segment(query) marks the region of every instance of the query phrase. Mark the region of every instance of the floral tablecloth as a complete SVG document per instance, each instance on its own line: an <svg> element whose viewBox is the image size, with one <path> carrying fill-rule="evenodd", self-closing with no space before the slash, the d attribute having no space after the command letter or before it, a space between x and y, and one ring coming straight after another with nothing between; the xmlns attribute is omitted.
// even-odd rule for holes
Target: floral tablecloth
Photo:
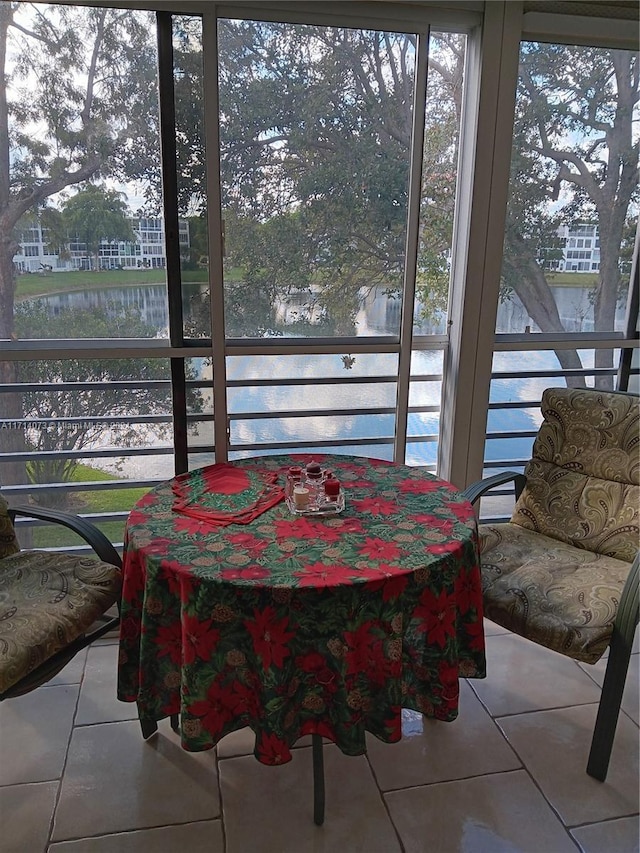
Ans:
<svg viewBox="0 0 640 853"><path fill-rule="evenodd" d="M131 512L126 531L118 690L120 700L137 702L141 719L157 720L179 713L182 747L194 751L212 748L225 734L249 725L256 735L255 756L266 765L290 761L290 747L304 734L319 734L331 740L347 755L365 752L365 730L390 743L401 738L401 710L404 706L441 720L452 721L458 714L459 677L485 677L485 661L477 531L473 509L451 485L421 470L366 458L313 456L343 484L347 504L341 515L319 518L293 516L283 501L270 505L248 523L218 525L180 511L175 482L189 486L189 478L165 482L145 495ZM259 457L232 464L252 476L282 483L289 465L309 462L311 455ZM194 486L201 482L207 468L192 473Z"/></svg>

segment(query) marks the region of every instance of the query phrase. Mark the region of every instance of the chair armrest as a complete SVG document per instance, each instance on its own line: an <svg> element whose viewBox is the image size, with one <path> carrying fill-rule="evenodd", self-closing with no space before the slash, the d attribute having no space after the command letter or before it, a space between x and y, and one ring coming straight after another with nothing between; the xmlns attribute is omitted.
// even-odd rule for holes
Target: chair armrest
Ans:
<svg viewBox="0 0 640 853"><path fill-rule="evenodd" d="M636 626L640 620L640 551L633 562L622 592L615 622L615 630L619 632L630 648L634 635Z"/></svg>
<svg viewBox="0 0 640 853"><path fill-rule="evenodd" d="M73 514L53 509L28 506L15 506L8 509L12 522L17 515L56 523L64 526L75 532L91 546L100 559L121 569L123 564L120 556L110 541L102 531L89 521Z"/></svg>
<svg viewBox="0 0 640 853"><path fill-rule="evenodd" d="M517 501L526 483L526 478L524 474L512 471L505 471L479 481L472 484L462 491L462 495L472 504L489 491L497 486L510 482L515 482L515 496Z"/></svg>

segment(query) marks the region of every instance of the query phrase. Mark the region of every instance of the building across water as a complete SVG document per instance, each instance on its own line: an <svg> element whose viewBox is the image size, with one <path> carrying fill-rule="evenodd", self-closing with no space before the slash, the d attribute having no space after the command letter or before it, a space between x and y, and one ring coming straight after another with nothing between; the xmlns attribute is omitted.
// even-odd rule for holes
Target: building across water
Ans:
<svg viewBox="0 0 640 853"><path fill-rule="evenodd" d="M52 246L47 227L35 220L19 232L17 238L21 248L13 259L16 270L21 273L35 273L45 271L67 271L95 269L96 259L85 242L71 238L62 251ZM102 241L97 256L100 269L164 269L166 265L165 235L163 218L130 218L129 222L135 236L135 241ZM188 254L190 246L189 223L182 218L179 222L179 241L182 254Z"/></svg>
<svg viewBox="0 0 640 853"><path fill-rule="evenodd" d="M598 226L594 224L579 223L574 225L561 225L558 229L557 233L559 244L557 251L559 257L551 258L547 257L544 261L545 269L561 272L598 273L600 266L600 243Z"/></svg>

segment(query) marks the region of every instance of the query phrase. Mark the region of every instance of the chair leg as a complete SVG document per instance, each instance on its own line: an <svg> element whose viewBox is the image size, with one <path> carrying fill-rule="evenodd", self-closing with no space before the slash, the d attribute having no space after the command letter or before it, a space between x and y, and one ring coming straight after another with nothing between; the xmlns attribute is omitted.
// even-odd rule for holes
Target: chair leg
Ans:
<svg viewBox="0 0 640 853"><path fill-rule="evenodd" d="M139 720L143 737L146 740L154 734L158 729L158 725L156 720L148 717L139 717ZM173 731L179 732L180 728L179 723L179 714L172 714L170 717L170 724Z"/></svg>
<svg viewBox="0 0 640 853"><path fill-rule="evenodd" d="M609 656L587 766L587 774L601 781L605 781L606 777L629 664L631 651L631 639L625 640L615 630L610 645Z"/></svg>
<svg viewBox="0 0 640 853"><path fill-rule="evenodd" d="M325 799L324 772L323 761L323 753L322 736L317 734L312 734L313 775L314 789L314 823L320 827L324 821Z"/></svg>

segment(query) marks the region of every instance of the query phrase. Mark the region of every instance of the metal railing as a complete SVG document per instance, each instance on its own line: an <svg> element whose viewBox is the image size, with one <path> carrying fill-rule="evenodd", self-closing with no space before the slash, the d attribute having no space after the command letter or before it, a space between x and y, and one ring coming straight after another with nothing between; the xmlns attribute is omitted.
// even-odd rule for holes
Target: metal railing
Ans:
<svg viewBox="0 0 640 853"><path fill-rule="evenodd" d="M229 441L228 449L231 456L319 450L327 452L353 451L367 446L392 449L395 436L390 432L384 434L325 438L310 434L308 438L292 438L282 440ZM58 493L62 499L82 493L151 488L163 479L146 476L67 482L26 483L3 486L3 494L14 504L48 493L50 497ZM174 448L169 443L151 446L98 446L66 450L32 451L5 451L0 447L0 463L17 462L27 465L36 461L73 460L136 459L152 456L171 456ZM395 416L394 406L356 406L333 409L296 409L235 411L228 414L230 432L234 423L296 419L303 424L306 419L353 417L372 419ZM375 376L274 379L230 379L227 387L242 389L293 387L308 389L323 385L339 385L362 389L368 385L395 384L398 377L390 375ZM504 380L549 379L548 385L560 384L577 377L592 381L601 376L616 377L616 369L585 368L580 370L495 371L492 375L492 384ZM138 427L153 425L170 427L173 415L166 412L161 414L105 417L65 418L72 425L79 420L96 425L107 423ZM0 385L0 403L3 393L72 390L79 392L95 389L96 383L75 383ZM486 450L494 443L513 440L533 442L537 428L524 429L496 429L486 431ZM485 476L498 470L510 469L522 471L529 458L527 454L494 458L485 452ZM493 401L488 404L488 414L503 412L508 420L510 413L539 409L539 399ZM99 524L124 523L130 508L126 506L116 511L90 511L82 515ZM197 462L213 461L214 447L212 443L199 444L189 444L189 459ZM437 444L439 436L436 431L407 435L407 445ZM139 388L169 388L169 381L137 382L133 380L118 384L130 391ZM191 413L186 416L187 429L214 420L213 412ZM440 405L417 405L408 407L408 414L439 414ZM513 498L513 490L508 487L494 489L490 496L503 504ZM441 382L441 374L411 375L411 382ZM25 425L47 427L54 418L24 418ZM26 530L35 530L42 522L22 520L17 523ZM200 379L186 384L196 388L211 388L211 383ZM0 436L9 419L0 417ZM71 546L72 550L86 551L82 546ZM435 464L425 464L429 470L435 470Z"/></svg>

